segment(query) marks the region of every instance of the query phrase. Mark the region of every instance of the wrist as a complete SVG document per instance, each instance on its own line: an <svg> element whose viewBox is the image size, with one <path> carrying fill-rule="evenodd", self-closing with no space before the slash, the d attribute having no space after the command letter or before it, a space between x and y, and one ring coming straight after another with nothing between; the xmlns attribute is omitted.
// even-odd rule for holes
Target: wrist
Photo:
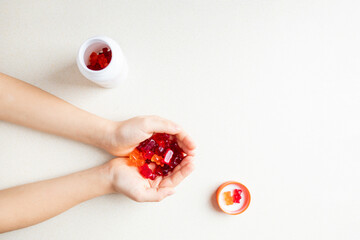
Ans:
<svg viewBox="0 0 360 240"><path fill-rule="evenodd" d="M128 188L130 185L127 177L127 174L124 174L124 168L127 173L129 166L127 166L127 162L126 158L124 158L118 157L111 160L105 164L104 165L105 171L108 175L108 178L110 182L110 189L111 193L124 193L124 189Z"/></svg>
<svg viewBox="0 0 360 240"><path fill-rule="evenodd" d="M112 170L111 163L110 165L109 162L95 168L98 185L98 195L103 195L110 194L115 192L113 187L113 183Z"/></svg>
<svg viewBox="0 0 360 240"><path fill-rule="evenodd" d="M104 136L100 147L102 148L111 154L115 156L121 156L121 151L119 151L121 148L119 142L119 135L121 135L122 126L122 122L118 121L109 121L109 119L105 127L104 125L103 132L103 136Z"/></svg>
<svg viewBox="0 0 360 240"><path fill-rule="evenodd" d="M98 130L96 134L96 143L92 145L94 145L107 151L110 152L114 145L115 140L115 133L118 126L118 122L113 121L106 119L101 119L101 120L98 126Z"/></svg>

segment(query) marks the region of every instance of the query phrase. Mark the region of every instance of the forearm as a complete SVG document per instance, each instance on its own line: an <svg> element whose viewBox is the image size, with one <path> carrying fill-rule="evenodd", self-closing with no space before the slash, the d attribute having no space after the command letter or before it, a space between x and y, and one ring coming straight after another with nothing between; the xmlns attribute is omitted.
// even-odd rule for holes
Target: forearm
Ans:
<svg viewBox="0 0 360 240"><path fill-rule="evenodd" d="M106 148L106 143L108 129L112 122L89 113L78 108L42 90L24 82L0 73L0 119L53 134L69 138L99 147Z"/></svg>
<svg viewBox="0 0 360 240"><path fill-rule="evenodd" d="M55 216L80 203L95 197L113 192L109 172L108 165L104 165L99 167L94 168L62 177L44 181L28 184L0 191L0 233L9 231L33 225Z"/></svg>

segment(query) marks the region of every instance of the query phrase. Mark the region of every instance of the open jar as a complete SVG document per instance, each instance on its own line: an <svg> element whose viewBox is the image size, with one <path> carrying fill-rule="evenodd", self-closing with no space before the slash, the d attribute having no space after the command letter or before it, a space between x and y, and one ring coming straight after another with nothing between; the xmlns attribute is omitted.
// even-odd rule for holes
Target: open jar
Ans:
<svg viewBox="0 0 360 240"><path fill-rule="evenodd" d="M104 36L95 36L85 41L81 46L78 53L77 60L77 64L80 71L84 77L97 84L103 87L108 88L113 88L117 86L127 78L128 68L127 62L125 57L119 45L112 39L108 37ZM111 51L112 55L111 59L107 66L100 70L93 70L88 67L90 60L90 56L92 52L99 53L103 48L107 48Z"/></svg>

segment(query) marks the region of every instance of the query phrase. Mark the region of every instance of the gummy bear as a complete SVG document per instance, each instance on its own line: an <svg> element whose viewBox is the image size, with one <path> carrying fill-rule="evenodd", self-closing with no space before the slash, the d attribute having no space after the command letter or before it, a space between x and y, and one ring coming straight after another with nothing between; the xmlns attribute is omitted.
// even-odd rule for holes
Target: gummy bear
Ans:
<svg viewBox="0 0 360 240"><path fill-rule="evenodd" d="M160 156L164 156L165 152L165 142L162 140L161 139L158 143L157 141L158 145L155 149L155 153Z"/></svg>
<svg viewBox="0 0 360 240"><path fill-rule="evenodd" d="M146 159L151 159L153 157L154 153L154 152L150 150L146 150L148 151L143 152L143 157Z"/></svg>
<svg viewBox="0 0 360 240"><path fill-rule="evenodd" d="M88 68L92 70L101 70L107 67L109 64L111 60L112 56L112 52L108 48L104 48L98 53L94 52L93 51L89 57L89 65L87 65Z"/></svg>
<svg viewBox="0 0 360 240"><path fill-rule="evenodd" d="M104 48L102 49L105 57L108 63L110 63L112 57L112 53L108 48Z"/></svg>
<svg viewBox="0 0 360 240"><path fill-rule="evenodd" d="M164 166L163 165L165 164L162 163L163 159L162 157L155 154L154 154L151 159L151 161L157 164L158 165Z"/></svg>
<svg viewBox="0 0 360 240"><path fill-rule="evenodd" d="M174 156L174 158L173 156L169 165L171 169L175 168L176 166L180 164L183 159L182 153L181 155L179 154L177 155Z"/></svg>
<svg viewBox="0 0 360 240"><path fill-rule="evenodd" d="M158 176L162 176L163 174L163 170L161 166L159 165L157 165L154 171L154 173Z"/></svg>
<svg viewBox="0 0 360 240"><path fill-rule="evenodd" d="M149 150L153 151L155 149L156 145L156 144L155 140L151 139L152 138L146 140L141 143L140 144L140 145L136 148L142 152L145 152Z"/></svg>
<svg viewBox="0 0 360 240"><path fill-rule="evenodd" d="M165 154L163 161L163 163L168 164L169 166L172 157L174 153L171 149L168 149Z"/></svg>
<svg viewBox="0 0 360 240"><path fill-rule="evenodd" d="M101 68L102 69L106 67L108 65L107 60L103 54L99 54L98 57L97 61L99 64Z"/></svg>
<svg viewBox="0 0 360 240"><path fill-rule="evenodd" d="M162 176L167 176L169 173L171 169L170 168L168 165L164 165L161 169L162 171Z"/></svg>
<svg viewBox="0 0 360 240"><path fill-rule="evenodd" d="M232 205L234 203L233 200L232 196L231 195L231 191L228 191L223 193L224 197L224 198L226 205Z"/></svg>
<svg viewBox="0 0 360 240"><path fill-rule="evenodd" d="M152 173L154 172L149 168L148 164L145 164L140 167L139 168L140 173L143 177L148 178L152 180L154 180L156 177L156 175Z"/></svg>
<svg viewBox="0 0 360 240"><path fill-rule="evenodd" d="M240 203L241 196L242 190L238 189L234 189L233 192L233 202L236 203Z"/></svg>
<svg viewBox="0 0 360 240"><path fill-rule="evenodd" d="M90 64L91 66L95 66L97 62L98 54L97 54L94 52L92 52L89 58Z"/></svg>
<svg viewBox="0 0 360 240"><path fill-rule="evenodd" d="M141 153L141 152L136 149L134 151L130 153L129 157L130 161L131 164L139 167L140 166L144 165L145 163L145 159L144 159L142 154Z"/></svg>
<svg viewBox="0 0 360 240"><path fill-rule="evenodd" d="M170 139L170 135L165 133L156 133L152 136L152 140L153 139L158 143L161 141L169 140Z"/></svg>
<svg viewBox="0 0 360 240"><path fill-rule="evenodd" d="M178 143L174 141L174 142L171 143L171 148L174 152L175 153L179 154L183 152L181 148L179 147Z"/></svg>

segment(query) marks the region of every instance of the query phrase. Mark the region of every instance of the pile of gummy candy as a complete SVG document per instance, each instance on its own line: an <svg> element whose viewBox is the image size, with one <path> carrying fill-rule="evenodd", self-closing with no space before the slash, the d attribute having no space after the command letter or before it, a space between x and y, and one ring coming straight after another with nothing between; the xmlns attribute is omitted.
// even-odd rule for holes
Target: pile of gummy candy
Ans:
<svg viewBox="0 0 360 240"><path fill-rule="evenodd" d="M169 172L173 171L176 166L179 165L186 155L183 150L179 146L175 137L168 134L162 133L156 133L150 138L142 142L136 147L134 151L130 153L129 157L129 161L130 165L137 166L141 175L145 178L153 180L158 176L167 176Z"/></svg>
<svg viewBox="0 0 360 240"><path fill-rule="evenodd" d="M231 205L235 203L240 203L241 196L242 190L238 189L234 189L233 191L233 195L231 197L231 191L224 192L223 195L224 193L224 198L226 205Z"/></svg>
<svg viewBox="0 0 360 240"><path fill-rule="evenodd" d="M86 66L89 68L89 69L97 71L106 68L110 62L112 57L112 53L110 49L106 48L103 48L99 53L93 52L91 54L89 58L89 62L90 64Z"/></svg>

